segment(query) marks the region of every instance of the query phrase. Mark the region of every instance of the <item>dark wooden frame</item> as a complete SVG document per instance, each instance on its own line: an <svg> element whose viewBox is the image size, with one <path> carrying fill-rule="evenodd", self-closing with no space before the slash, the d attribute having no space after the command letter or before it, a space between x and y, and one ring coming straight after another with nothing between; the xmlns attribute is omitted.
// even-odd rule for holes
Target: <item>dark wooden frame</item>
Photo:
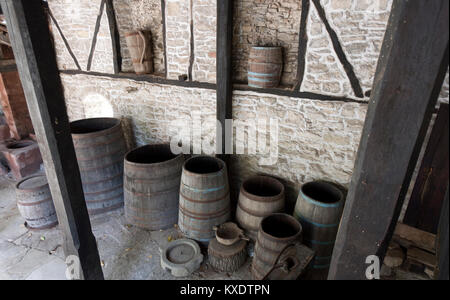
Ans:
<svg viewBox="0 0 450 300"><path fill-rule="evenodd" d="M329 279L366 279L366 258L371 255L376 255L382 261L395 228L429 122L437 100L448 66L448 30L449 4L448 0L423 1L410 1L394 0L388 25L377 69L371 98L353 175L331 262Z"/></svg>
<svg viewBox="0 0 450 300"><path fill-rule="evenodd" d="M47 177L63 235L63 247L66 256L75 255L80 259L83 279L103 279L103 274L96 242L93 234L81 184L81 179L74 149L63 93L62 86L57 67L55 54L46 17L41 1L17 0L1 0L1 5L6 17L12 45L31 117L44 162Z"/></svg>
<svg viewBox="0 0 450 300"><path fill-rule="evenodd" d="M232 119L232 96L233 92L232 73L232 48L233 26L233 0L219 0L217 4L217 58L216 62L217 66L217 101L217 116L218 124L220 121L221 127L217 127L216 149L217 153L222 155L222 158L230 150L228 145L226 145L226 130L226 119Z"/></svg>

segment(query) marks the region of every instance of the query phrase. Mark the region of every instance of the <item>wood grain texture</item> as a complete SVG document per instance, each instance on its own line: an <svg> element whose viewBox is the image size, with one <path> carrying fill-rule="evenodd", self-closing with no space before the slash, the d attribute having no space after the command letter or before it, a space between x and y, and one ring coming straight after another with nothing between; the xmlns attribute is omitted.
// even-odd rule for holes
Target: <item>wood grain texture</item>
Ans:
<svg viewBox="0 0 450 300"><path fill-rule="evenodd" d="M43 158L47 177L63 235L63 248L66 256L75 255L79 258L84 279L104 279L95 238L92 231L81 185L81 181L70 131L69 122L66 110L61 81L58 72L55 53L51 41L48 24L40 1L12 0L1 0L1 5L6 17L16 60L27 102Z"/></svg>
<svg viewBox="0 0 450 300"><path fill-rule="evenodd" d="M405 1L395 0L393 5L377 69L371 98L353 175L332 258L329 279L366 279L365 272L367 265L364 260L370 255L377 255L382 261L392 236L419 153L420 148L434 108L445 74L448 64L448 25L449 4L447 0L433 1Z"/></svg>
<svg viewBox="0 0 450 300"><path fill-rule="evenodd" d="M438 114L429 139L411 197L403 222L411 226L436 234L438 229L439 222L439 218L446 191L446 185L449 180L449 108L448 104L441 104Z"/></svg>

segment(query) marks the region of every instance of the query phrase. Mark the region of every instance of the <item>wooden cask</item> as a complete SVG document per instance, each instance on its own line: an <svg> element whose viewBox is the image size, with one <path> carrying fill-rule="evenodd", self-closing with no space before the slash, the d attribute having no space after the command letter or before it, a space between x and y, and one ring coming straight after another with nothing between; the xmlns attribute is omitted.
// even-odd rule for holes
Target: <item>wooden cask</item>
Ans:
<svg viewBox="0 0 450 300"><path fill-rule="evenodd" d="M17 204L20 214L26 221L27 228L34 229L47 229L55 226L58 224L58 220L47 180L45 175L38 175L29 177L21 181L16 184L16 196Z"/></svg>
<svg viewBox="0 0 450 300"><path fill-rule="evenodd" d="M93 215L113 210L123 206L123 166L124 158L127 148L122 129L121 122L119 119L111 118L95 118L76 121L71 123L71 130L82 182L84 194L89 214Z"/></svg>
<svg viewBox="0 0 450 300"><path fill-rule="evenodd" d="M305 183L301 188L294 212L294 217L299 220L303 227L304 237L304 243L316 252L316 256L311 271L314 279L326 279L341 218L344 205L344 196L341 190L332 184L327 182L319 181Z"/></svg>
<svg viewBox="0 0 450 300"><path fill-rule="evenodd" d="M248 71L248 84L250 87L263 88L274 88L278 86L281 78L283 65L282 47L252 47L250 51Z"/></svg>
<svg viewBox="0 0 450 300"><path fill-rule="evenodd" d="M206 156L196 156L187 160L183 166L180 188L179 217L179 227L186 237L202 242L209 242L215 235L213 228L228 221L230 217L230 195L226 163L217 158Z"/></svg>
<svg viewBox="0 0 450 300"><path fill-rule="evenodd" d="M283 212L285 208L285 189L282 183L272 177L264 176L256 176L248 179L242 184L240 192L238 204L236 212L236 218L238 223L245 231L246 235L255 241L260 223L263 218L273 213Z"/></svg>
<svg viewBox="0 0 450 300"><path fill-rule="evenodd" d="M136 74L146 74L153 73L153 55L152 46L151 31L133 31L125 34L126 41L132 60L134 69Z"/></svg>
<svg viewBox="0 0 450 300"><path fill-rule="evenodd" d="M140 147L129 152L125 155L124 170L124 191L125 215L128 222L133 225L151 230L160 230L169 228L176 224L178 220L179 189L180 185L182 167L184 160L183 155L174 155L171 151L169 144L158 144Z"/></svg>
<svg viewBox="0 0 450 300"><path fill-rule="evenodd" d="M254 279L259 280L263 280L276 264L278 259L288 247L297 243L300 243L302 238L302 226L296 219L291 216L286 214L277 213L266 217L261 221L255 246L255 251L251 269L252 274ZM298 276L298 273L294 272L286 274L286 278L282 273L278 273L278 279L284 279L291 280L296 278L289 276L294 274Z"/></svg>

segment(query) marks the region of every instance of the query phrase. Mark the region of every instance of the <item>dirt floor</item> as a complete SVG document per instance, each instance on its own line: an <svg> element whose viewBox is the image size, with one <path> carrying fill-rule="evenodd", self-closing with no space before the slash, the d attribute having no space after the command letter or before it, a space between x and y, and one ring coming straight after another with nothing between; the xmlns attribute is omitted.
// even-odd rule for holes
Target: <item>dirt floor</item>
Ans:
<svg viewBox="0 0 450 300"><path fill-rule="evenodd" d="M16 205L14 185L15 183L10 177L0 176L0 279L66 279L65 273L66 269L65 258L62 248L62 236L58 228L39 231L31 231L24 227L24 220L20 215ZM182 237L181 233L175 228L163 231L152 232L131 226L126 224L123 208L113 212L93 217L91 221L93 232L97 240L105 279L144 279L177 279L161 268L159 248L174 240ZM187 279L197 280L206 279L213 280L238 279L251 279L249 268L251 263L249 258L246 263L238 272L231 274L217 273L204 261L200 269Z"/></svg>

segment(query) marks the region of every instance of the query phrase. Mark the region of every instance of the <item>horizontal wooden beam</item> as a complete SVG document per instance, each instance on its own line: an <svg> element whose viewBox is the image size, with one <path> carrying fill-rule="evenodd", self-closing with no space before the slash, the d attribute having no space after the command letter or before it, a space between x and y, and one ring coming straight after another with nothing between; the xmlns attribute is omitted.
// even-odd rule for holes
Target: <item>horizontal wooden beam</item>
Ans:
<svg viewBox="0 0 450 300"><path fill-rule="evenodd" d="M216 90L217 86L216 84L204 82L171 80L160 76L152 75L138 75L131 73L123 73L115 74L74 70L60 70L60 74L75 75L85 75L110 78L115 79L125 79L139 82L143 82L167 85L179 86L189 88L196 88ZM354 99L350 98L306 92L293 91L289 88L253 88L243 84L233 84L233 91L245 91L278 96L283 96L295 98L322 101L329 101L344 102L366 104L369 102L367 101Z"/></svg>

